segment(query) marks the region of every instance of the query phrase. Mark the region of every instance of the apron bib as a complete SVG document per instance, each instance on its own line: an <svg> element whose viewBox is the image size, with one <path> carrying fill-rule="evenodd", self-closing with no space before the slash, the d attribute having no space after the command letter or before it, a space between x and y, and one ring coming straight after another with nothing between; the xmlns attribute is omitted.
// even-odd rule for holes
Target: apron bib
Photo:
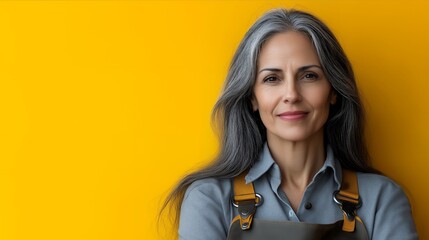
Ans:
<svg viewBox="0 0 429 240"><path fill-rule="evenodd" d="M331 224L315 224L302 222L280 221L271 221L267 220L253 219L257 206L262 205L262 196L254 192L253 184L246 184L244 178L247 173L243 173L234 179L234 198L233 203L238 209L239 214L233 219L228 232L227 240L310 240L368 240L368 235L365 227L362 221L356 214L356 209L360 207L361 203L358 192L357 179L356 173L348 170L343 169L343 182L340 190L334 192L333 197L334 201L338 204L343 212L344 219Z"/></svg>

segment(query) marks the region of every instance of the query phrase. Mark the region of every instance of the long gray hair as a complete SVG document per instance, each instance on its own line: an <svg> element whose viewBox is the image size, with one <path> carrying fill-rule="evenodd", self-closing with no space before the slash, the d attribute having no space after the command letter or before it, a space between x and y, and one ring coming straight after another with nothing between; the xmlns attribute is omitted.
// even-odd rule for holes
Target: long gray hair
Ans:
<svg viewBox="0 0 429 240"><path fill-rule="evenodd" d="M296 10L274 9L261 16L248 31L241 42L232 60L222 93L214 107L212 115L212 120L220 125L220 152L214 161L206 167L183 178L167 198L162 209L171 203L175 201L176 219L176 224L180 213L180 208L184 193L189 185L197 180L207 178L233 178L253 165L258 158L266 140L266 130L260 118L259 113L252 110L251 100L256 77L257 63L260 49L264 42L276 33L291 31L297 31L306 35L314 45L324 72L337 95L337 101L335 105L331 106L329 116L324 131L325 143L330 144L336 157L344 168L365 172L375 172L367 163L369 159L363 135L364 113L351 65L337 39L324 23L311 14Z"/></svg>

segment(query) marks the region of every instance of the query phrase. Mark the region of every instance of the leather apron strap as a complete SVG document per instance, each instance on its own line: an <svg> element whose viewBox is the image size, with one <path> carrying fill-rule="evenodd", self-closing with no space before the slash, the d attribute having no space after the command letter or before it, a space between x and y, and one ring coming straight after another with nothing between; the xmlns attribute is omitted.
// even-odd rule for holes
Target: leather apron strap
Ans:
<svg viewBox="0 0 429 240"><path fill-rule="evenodd" d="M262 197L258 194L256 194L254 190L253 183L246 184L245 177L247 175L247 171L242 173L238 176L234 178L234 196L233 203L238 209L238 213L239 213L238 217L240 221L240 225L242 230L246 230L250 228L253 218L253 216L256 211L256 207L262 204Z"/></svg>
<svg viewBox="0 0 429 240"><path fill-rule="evenodd" d="M335 191L333 198L336 203L339 204L343 212L343 225L342 230L346 232L353 232L355 229L357 212L356 211L361 205L361 201L359 195L358 188L358 184L356 172L346 169L342 169L342 183L341 187L339 191Z"/></svg>

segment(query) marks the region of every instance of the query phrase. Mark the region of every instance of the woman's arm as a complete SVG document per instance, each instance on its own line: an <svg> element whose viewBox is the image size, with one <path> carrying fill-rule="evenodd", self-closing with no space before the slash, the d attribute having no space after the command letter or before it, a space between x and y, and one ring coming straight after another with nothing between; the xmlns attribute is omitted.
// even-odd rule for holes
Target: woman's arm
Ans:
<svg viewBox="0 0 429 240"><path fill-rule="evenodd" d="M228 229L230 222L229 216L231 210L229 201L230 195L229 190L224 188L230 188L230 182L227 183L212 179L207 179L203 180L199 180L191 185L186 192L182 203L179 227L179 240L217 240L226 239Z"/></svg>
<svg viewBox="0 0 429 240"><path fill-rule="evenodd" d="M372 239L383 239L414 240L418 239L418 237L409 202L404 192L398 185L392 183L387 185L384 190L385 194L381 195L379 207L376 213L374 224L374 229Z"/></svg>
<svg viewBox="0 0 429 240"><path fill-rule="evenodd" d="M361 172L359 179L359 189L363 202L362 207L358 210L358 214L362 214L363 220L370 235L370 239L379 240L383 239L414 240L418 239L418 236L412 215L410 204L406 195L400 186L387 177L373 174L362 174Z"/></svg>

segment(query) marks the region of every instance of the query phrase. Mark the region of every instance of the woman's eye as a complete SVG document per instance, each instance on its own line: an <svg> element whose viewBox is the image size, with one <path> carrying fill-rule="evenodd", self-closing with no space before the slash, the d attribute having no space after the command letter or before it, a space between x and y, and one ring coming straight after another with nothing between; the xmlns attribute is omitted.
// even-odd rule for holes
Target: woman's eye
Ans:
<svg viewBox="0 0 429 240"><path fill-rule="evenodd" d="M266 78L265 77L264 82L275 82L279 79L278 78L274 76L270 76Z"/></svg>
<svg viewBox="0 0 429 240"><path fill-rule="evenodd" d="M314 80L318 78L318 75L313 73L307 73L303 75L303 79L312 80Z"/></svg>

